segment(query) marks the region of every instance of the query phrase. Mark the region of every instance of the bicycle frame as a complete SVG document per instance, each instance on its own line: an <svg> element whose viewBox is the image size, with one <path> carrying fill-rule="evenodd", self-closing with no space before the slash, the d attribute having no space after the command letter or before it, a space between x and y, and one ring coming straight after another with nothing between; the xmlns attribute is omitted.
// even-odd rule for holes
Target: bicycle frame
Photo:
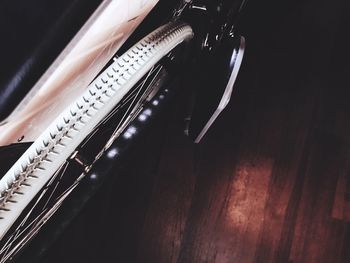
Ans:
<svg viewBox="0 0 350 263"><path fill-rule="evenodd" d="M7 145L19 142L29 142L34 141L56 116L60 112L68 105L72 102L72 99L82 93L85 88L102 69L156 4L158 0L140 1L133 2L120 0L116 1L108 0L103 2L68 45L57 58L22 101L2 123L0 126L0 146Z"/></svg>

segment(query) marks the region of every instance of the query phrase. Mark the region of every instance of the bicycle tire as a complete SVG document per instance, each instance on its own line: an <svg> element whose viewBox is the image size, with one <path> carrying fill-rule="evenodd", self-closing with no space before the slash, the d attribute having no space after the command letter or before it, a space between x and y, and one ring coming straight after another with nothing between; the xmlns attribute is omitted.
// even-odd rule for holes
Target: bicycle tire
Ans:
<svg viewBox="0 0 350 263"><path fill-rule="evenodd" d="M132 88L159 60L184 41L192 37L193 33L189 25L179 22L171 22L154 31L145 37L116 60L91 83L83 94L60 114L7 172L0 181L0 238L1 240L31 201L48 182L56 171L71 155L79 145L103 119L123 98Z"/></svg>

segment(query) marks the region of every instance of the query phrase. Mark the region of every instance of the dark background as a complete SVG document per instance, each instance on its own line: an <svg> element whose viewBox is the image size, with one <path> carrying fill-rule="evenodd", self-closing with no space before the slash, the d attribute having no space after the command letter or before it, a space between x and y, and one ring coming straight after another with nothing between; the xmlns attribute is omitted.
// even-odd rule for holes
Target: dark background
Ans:
<svg viewBox="0 0 350 263"><path fill-rule="evenodd" d="M186 94L179 95L145 134L143 140L124 165L97 194L40 262L221 262L306 262L350 262L350 158L350 103L350 84L349 49L350 2L343 0L263 1L249 0L240 24L247 41L247 50L231 102L201 143L195 146L183 133L185 112L183 108ZM2 18L1 27L10 25Z"/></svg>

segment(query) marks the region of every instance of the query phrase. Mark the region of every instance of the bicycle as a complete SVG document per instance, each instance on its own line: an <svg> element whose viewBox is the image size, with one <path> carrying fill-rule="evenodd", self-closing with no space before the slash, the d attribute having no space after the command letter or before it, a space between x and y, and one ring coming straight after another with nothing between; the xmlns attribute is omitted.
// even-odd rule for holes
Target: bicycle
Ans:
<svg viewBox="0 0 350 263"><path fill-rule="evenodd" d="M244 49L244 39L235 34L235 18L245 1L238 1L238 6L233 6L224 1L179 1L177 7L170 12L169 22L149 34L126 51L123 55L115 57L89 85L86 91L61 113L24 153L0 181L0 230L1 246L0 251L1 263L11 259L33 238L60 207L67 198L73 195L74 191L82 185L95 186L92 182L100 179L101 175L106 175L120 155L126 150L128 143L151 118L172 91L175 79L184 74L184 60L188 63L195 58L196 63L210 63L212 57L218 54L228 62L228 69L223 76L224 95L220 100L219 105L212 116L194 140L199 141L229 101L242 58ZM228 8L228 12L224 12L224 8ZM222 16L223 11L226 15Z"/></svg>

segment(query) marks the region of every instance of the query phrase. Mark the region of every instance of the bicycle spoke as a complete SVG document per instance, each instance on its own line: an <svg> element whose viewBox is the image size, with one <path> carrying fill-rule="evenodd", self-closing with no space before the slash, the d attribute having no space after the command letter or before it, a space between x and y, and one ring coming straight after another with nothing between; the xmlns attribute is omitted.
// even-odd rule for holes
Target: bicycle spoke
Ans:
<svg viewBox="0 0 350 263"><path fill-rule="evenodd" d="M135 108L136 110L138 105L135 105L133 109L130 111L125 113L122 120L119 122L117 127L114 131L111 137L106 144L104 148L104 150L110 146L111 144L122 131L125 126L131 121L133 117L132 114ZM148 85L151 87L153 85L154 81L157 77L159 73L162 69L164 67L160 66L155 75L151 81L152 82ZM150 74L146 77L145 81L140 89L140 91L142 90L143 86L146 82ZM127 116L131 119L127 122L125 121L125 117ZM149 93L149 89L146 89L145 93L146 95L148 91ZM133 102L132 103L136 100L137 96L136 96ZM128 110L131 108L132 104L131 104ZM122 124L124 120L124 124L122 126Z"/></svg>
<svg viewBox="0 0 350 263"><path fill-rule="evenodd" d="M3 248L0 250L0 254L5 253L4 254L4 256L6 255L8 251L4 252L4 251L9 249L14 242L26 231L27 231L30 226L35 226L35 223L39 220L41 215L45 212L46 207L49 202L54 194L59 182L68 166L68 162L65 162L48 183L48 184L43 190L38 198L35 202L33 206L26 215L15 230L13 234L14 235L9 236L9 237ZM37 206L39 202L40 202L47 192L49 188L55 181L57 181L54 189L47 200L39 215L30 222L28 222L28 220L32 214L34 210L38 208ZM59 174L60 174L60 179L56 180ZM25 224L27 224L27 226L23 229L22 229Z"/></svg>
<svg viewBox="0 0 350 263"><path fill-rule="evenodd" d="M146 102L158 92L160 81L167 77L167 72L163 67L161 59L165 57L183 41L192 37L192 29L183 23L171 22L155 31L140 41L103 71L89 86L86 91L71 105L62 112L27 150L1 179L0 189L1 219L3 223L1 227L0 263L12 257L34 237L52 215L57 211L64 201L83 179L92 166L142 110ZM84 156L85 151L89 151L93 154ZM98 138L98 142L94 144L93 138ZM78 172L74 171L75 166L79 167ZM15 196L21 193L25 196Z"/></svg>

